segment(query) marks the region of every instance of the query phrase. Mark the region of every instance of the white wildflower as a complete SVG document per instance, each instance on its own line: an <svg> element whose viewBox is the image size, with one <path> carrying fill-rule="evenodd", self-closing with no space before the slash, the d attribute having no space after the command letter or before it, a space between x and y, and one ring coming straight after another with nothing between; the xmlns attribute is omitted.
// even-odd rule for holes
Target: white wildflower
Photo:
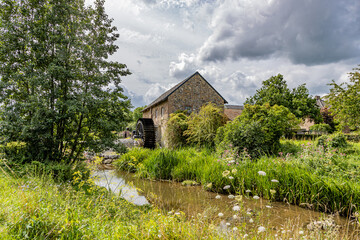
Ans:
<svg viewBox="0 0 360 240"><path fill-rule="evenodd" d="M219 199L222 197L219 195L218 195L214 198Z"/></svg>
<svg viewBox="0 0 360 240"><path fill-rule="evenodd" d="M266 172L262 171L258 171L258 174L262 176L266 176Z"/></svg>
<svg viewBox="0 0 360 240"><path fill-rule="evenodd" d="M219 217L223 217L225 215L223 213L219 213L218 215Z"/></svg>
<svg viewBox="0 0 360 240"><path fill-rule="evenodd" d="M249 223L253 223L255 221L251 218L250 217Z"/></svg>
<svg viewBox="0 0 360 240"><path fill-rule="evenodd" d="M272 179L271 182L276 183L280 182L279 181L275 179Z"/></svg>
<svg viewBox="0 0 360 240"><path fill-rule="evenodd" d="M240 211L240 206L237 205L233 207L232 210L235 211Z"/></svg>
<svg viewBox="0 0 360 240"><path fill-rule="evenodd" d="M222 188L225 190L230 188L230 185L227 185Z"/></svg>
<svg viewBox="0 0 360 240"><path fill-rule="evenodd" d="M266 231L265 227L261 226L258 228L258 233L260 233Z"/></svg>
<svg viewBox="0 0 360 240"><path fill-rule="evenodd" d="M252 197L254 198L252 199L258 200L260 197L256 195Z"/></svg>
<svg viewBox="0 0 360 240"><path fill-rule="evenodd" d="M230 199L234 199L235 197L236 196L229 194L231 195L228 195L229 200Z"/></svg>

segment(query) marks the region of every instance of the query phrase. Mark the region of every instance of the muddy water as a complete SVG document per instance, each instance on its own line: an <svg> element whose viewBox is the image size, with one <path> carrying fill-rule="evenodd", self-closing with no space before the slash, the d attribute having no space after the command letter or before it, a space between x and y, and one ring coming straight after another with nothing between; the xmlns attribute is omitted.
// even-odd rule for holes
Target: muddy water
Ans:
<svg viewBox="0 0 360 240"><path fill-rule="evenodd" d="M319 212L313 211L300 207L279 202L271 202L267 200L261 199L256 200L250 197L243 196L240 213L232 209L238 202L234 199L229 199L227 195L221 195L211 192L206 191L200 186L184 186L177 182L157 181L152 181L138 178L131 174L123 172L117 172L114 170L108 170L104 171L98 171L96 174L98 178L96 182L98 185L106 187L119 194L126 199L138 205L142 205L151 203L166 211L182 211L189 217L196 216L200 216L219 223L224 220L233 224L238 224L245 221L250 228L252 220L256 223L271 227L275 230L285 226L295 226L306 229L307 224L316 220L329 216ZM341 226L341 232L353 232L355 231L353 224L345 218L337 216L332 216L336 224ZM219 213L223 213L224 217L219 217ZM238 215L236 219L232 218L234 214Z"/></svg>

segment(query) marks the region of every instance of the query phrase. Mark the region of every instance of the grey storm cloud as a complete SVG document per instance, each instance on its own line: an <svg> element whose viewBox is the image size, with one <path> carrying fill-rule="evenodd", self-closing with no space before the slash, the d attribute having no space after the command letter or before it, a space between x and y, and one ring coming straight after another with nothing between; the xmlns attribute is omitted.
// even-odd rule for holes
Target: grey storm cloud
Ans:
<svg viewBox="0 0 360 240"><path fill-rule="evenodd" d="M214 13L211 25L213 32L200 49L199 58L203 61L223 61L228 59L237 60L242 58L253 59L265 59L275 55L288 57L295 64L315 65L335 62L359 56L360 52L360 1L350 0L278 0L244 1L226 0Z"/></svg>

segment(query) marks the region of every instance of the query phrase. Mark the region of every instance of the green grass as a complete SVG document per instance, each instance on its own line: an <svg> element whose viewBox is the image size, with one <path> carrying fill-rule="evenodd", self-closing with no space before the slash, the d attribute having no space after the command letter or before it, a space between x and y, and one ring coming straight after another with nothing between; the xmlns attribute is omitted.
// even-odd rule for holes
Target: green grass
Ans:
<svg viewBox="0 0 360 240"><path fill-rule="evenodd" d="M212 239L239 239L244 233L240 225L238 231L230 231L226 233L219 231L212 221L204 221L200 218L188 219L183 213L177 214L168 214L151 207L138 207L94 185L91 179L85 181L81 179L81 173L77 172L74 176L74 180L70 183L57 183L48 175L32 175L28 177L15 177L0 170L0 239L201 239L205 238Z"/></svg>
<svg viewBox="0 0 360 240"><path fill-rule="evenodd" d="M146 151L146 158L136 159L133 169L141 176L156 179L168 179L177 181L192 180L199 182L205 186L211 186L208 190L224 193L234 193L246 195L256 195L276 201L283 201L321 211L340 214L345 216L349 216L357 212L360 205L360 150L360 143L352 143L347 149L333 149L329 148L325 151L313 143L305 141L282 141L282 151L275 156L264 157L255 160L246 155L236 156L230 149L225 156L220 157L207 150L200 150L193 148L189 148L171 151L164 149L149 150L135 149L131 150L117 162L117 166L127 166L129 157L138 155L142 151ZM260 170L266 172L266 176L259 175ZM223 189L227 185L231 187L227 189Z"/></svg>
<svg viewBox="0 0 360 240"><path fill-rule="evenodd" d="M242 239L246 233L249 239L277 239L276 233L284 239L305 237L307 239L345 239L346 235L340 235L331 229L325 231L305 232L300 235L299 230L303 228L303 222L295 225L290 222L282 229L273 230L266 225L266 232L258 233L257 230L260 225L256 218L252 228L247 228L246 223L242 222L230 226L226 232L223 227L219 227L220 218L209 219L200 214L194 217L187 216L183 213L163 212L154 207L139 207L127 202L102 188L95 186L92 179L86 179L80 171L75 172L71 181L62 182L45 172L30 168L26 176L15 176L13 172L4 170L0 164L0 239ZM257 170L267 166L266 161L259 161L257 169L250 170L252 166L250 162L242 162L240 166L234 164L229 166L216 158L207 150L185 149L174 152L163 150L158 150L147 152L148 156L139 161L129 158L132 151L137 151L138 156L146 156L138 152L144 150L134 149L123 159L130 159L137 164L133 165L140 173L155 177L160 176L170 177L179 181L192 177L206 183L213 181L213 190L224 191L220 186L231 184L233 190L239 186L241 179L258 178ZM267 180L259 177L257 181L243 182L244 186L249 184L253 186L254 194L261 189L250 184L265 186ZM168 156L174 160L168 169L163 172L157 169L163 167ZM149 163L156 163L157 160L161 163L157 167L151 166L149 173L145 172ZM224 177L223 174L226 169L232 170L236 166L236 170ZM245 216L246 209L242 209L239 216ZM271 176L271 171L267 172L266 178ZM232 174L236 177L232 180L228 178ZM244 174L249 174L249 178L242 178Z"/></svg>

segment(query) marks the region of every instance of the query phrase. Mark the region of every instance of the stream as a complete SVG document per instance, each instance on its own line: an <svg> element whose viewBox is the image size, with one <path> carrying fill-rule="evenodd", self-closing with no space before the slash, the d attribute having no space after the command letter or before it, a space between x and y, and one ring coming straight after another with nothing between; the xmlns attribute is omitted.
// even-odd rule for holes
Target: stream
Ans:
<svg viewBox="0 0 360 240"><path fill-rule="evenodd" d="M167 212L171 211L174 212L182 211L190 218L194 216L206 218L214 221L220 224L225 220L234 224L238 224L245 221L251 229L252 220L256 220L257 224L268 226L275 230L287 226L299 226L304 229L308 228L308 224L331 215L280 202L270 202L269 200L261 199L256 200L250 197L242 196L243 204L239 206L244 210L240 213L236 212L232 209L237 202L234 198L230 199L227 195L218 194L204 190L202 186L183 186L181 183L168 181L153 181L139 178L130 173L111 170L99 170L94 174L96 177L95 183L100 186L105 187L129 201L137 205L145 205L150 203ZM334 215L330 217L336 225L340 226L340 231L354 235L355 225L346 218ZM238 218L234 219L233 214L238 214ZM219 217L220 212L223 216ZM255 228L255 222L253 227Z"/></svg>

